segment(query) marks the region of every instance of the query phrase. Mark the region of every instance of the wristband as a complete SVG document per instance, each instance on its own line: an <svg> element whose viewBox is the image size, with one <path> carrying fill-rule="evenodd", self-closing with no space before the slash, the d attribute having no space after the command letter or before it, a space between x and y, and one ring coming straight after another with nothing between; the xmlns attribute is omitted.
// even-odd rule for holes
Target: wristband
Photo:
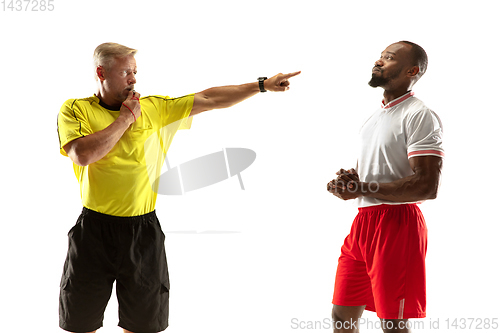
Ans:
<svg viewBox="0 0 500 333"><path fill-rule="evenodd" d="M258 79L260 92L264 92L268 91L264 88L264 80L268 79L266 78L268 77L259 77Z"/></svg>
<svg viewBox="0 0 500 333"><path fill-rule="evenodd" d="M129 110L132 114L134 118L134 123L136 120L136 118L134 112L124 103L121 104L124 105L128 110L129 108Z"/></svg>

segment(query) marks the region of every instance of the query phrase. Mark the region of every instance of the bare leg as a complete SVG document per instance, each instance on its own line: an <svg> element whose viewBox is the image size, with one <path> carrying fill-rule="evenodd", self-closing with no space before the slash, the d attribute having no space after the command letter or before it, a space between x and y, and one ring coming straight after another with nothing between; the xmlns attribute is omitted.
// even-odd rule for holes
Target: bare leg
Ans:
<svg viewBox="0 0 500 333"><path fill-rule="evenodd" d="M365 308L365 305L361 306L344 306L334 305L332 312L332 318L334 322L334 333L359 333L358 324L358 320L361 316Z"/></svg>
<svg viewBox="0 0 500 333"><path fill-rule="evenodd" d="M386 333L410 333L411 331L407 319L381 319L383 332Z"/></svg>

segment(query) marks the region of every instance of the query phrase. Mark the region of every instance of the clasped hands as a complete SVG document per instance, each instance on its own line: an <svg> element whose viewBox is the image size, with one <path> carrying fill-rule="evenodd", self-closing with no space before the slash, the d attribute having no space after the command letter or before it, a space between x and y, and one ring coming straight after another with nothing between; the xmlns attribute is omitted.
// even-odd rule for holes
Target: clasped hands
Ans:
<svg viewBox="0 0 500 333"><path fill-rule="evenodd" d="M353 169L347 170L341 169L335 174L339 176L327 184L327 191L331 193L337 197L343 200L347 200L354 199L362 195L362 188L358 173Z"/></svg>

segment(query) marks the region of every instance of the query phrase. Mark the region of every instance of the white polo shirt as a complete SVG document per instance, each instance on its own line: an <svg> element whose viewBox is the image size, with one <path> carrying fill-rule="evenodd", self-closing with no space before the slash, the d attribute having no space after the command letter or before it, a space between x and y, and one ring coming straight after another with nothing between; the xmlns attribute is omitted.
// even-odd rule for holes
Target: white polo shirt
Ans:
<svg viewBox="0 0 500 333"><path fill-rule="evenodd" d="M376 190L376 183L388 183L409 176L414 173L410 167L409 159L416 156L431 155L444 157L444 151L442 145L442 124L437 114L425 106L423 102L415 97L411 91L381 107L365 122L360 131L360 150L358 156L358 172L361 181L371 183L371 189ZM358 198L358 207L365 207L383 204L404 204L363 196Z"/></svg>

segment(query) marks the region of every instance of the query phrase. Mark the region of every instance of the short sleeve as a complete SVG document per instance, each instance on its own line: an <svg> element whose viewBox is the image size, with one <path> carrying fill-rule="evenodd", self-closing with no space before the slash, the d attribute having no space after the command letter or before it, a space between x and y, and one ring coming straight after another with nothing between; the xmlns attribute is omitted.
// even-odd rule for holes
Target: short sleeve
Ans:
<svg viewBox="0 0 500 333"><path fill-rule="evenodd" d="M423 109L412 114L408 121L406 129L407 133L407 147L408 158L418 156L431 155L444 157L443 140L443 132L441 120L439 118L432 110L427 109Z"/></svg>
<svg viewBox="0 0 500 333"><path fill-rule="evenodd" d="M163 126L171 124L175 122L180 121L179 129L190 129L192 121L192 117L189 116L192 110L193 105L194 101L194 94L190 94L182 97L174 98L167 98L166 113L163 117Z"/></svg>
<svg viewBox="0 0 500 333"><path fill-rule="evenodd" d="M65 156L67 155L63 148L68 143L78 138L83 137L92 133L87 118L78 106L78 103L76 99L72 99L66 101L61 108L58 116L57 125L60 147L60 153Z"/></svg>

